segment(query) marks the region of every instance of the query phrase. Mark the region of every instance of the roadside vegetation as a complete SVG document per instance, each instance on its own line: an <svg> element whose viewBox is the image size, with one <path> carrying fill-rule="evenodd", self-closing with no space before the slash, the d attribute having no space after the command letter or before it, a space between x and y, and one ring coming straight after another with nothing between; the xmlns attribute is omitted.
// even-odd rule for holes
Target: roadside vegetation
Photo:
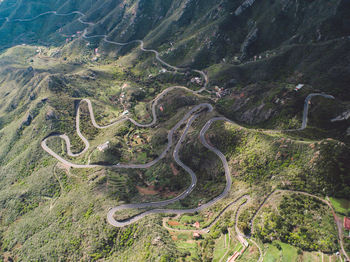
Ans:
<svg viewBox="0 0 350 262"><path fill-rule="evenodd" d="M328 207L318 200L306 196L290 194L292 195L283 196L279 203L273 203L269 202L258 215L255 226L255 235L264 242L271 242L275 240L279 240L297 247L303 250L310 251L321 251L325 253L335 253L338 249L337 233L333 217Z"/></svg>

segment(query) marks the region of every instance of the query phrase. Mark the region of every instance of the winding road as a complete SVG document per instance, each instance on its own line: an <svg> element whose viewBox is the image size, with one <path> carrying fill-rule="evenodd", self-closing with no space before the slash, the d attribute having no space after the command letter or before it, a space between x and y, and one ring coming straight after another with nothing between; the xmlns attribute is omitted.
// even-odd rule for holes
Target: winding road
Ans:
<svg viewBox="0 0 350 262"><path fill-rule="evenodd" d="M297 130L304 130L307 126L308 118L308 114L310 102L313 97L317 96L321 96L325 98L332 99L336 99L333 96L321 93L312 93L307 96L304 103L304 108L302 121L302 125L300 129Z"/></svg>
<svg viewBox="0 0 350 262"><path fill-rule="evenodd" d="M111 209L107 215L107 221L112 225L118 227L129 225L146 216L152 214L157 214L161 213L170 214L175 214L194 213L200 211L209 207L217 202L223 198L227 195L231 187L232 182L227 161L223 154L215 148L209 145L205 139L205 134L212 124L213 122L218 121L223 119L221 118L214 118L208 121L202 129L200 133L200 138L201 142L205 147L213 152L218 155L224 165L226 182L226 186L223 192L219 195L208 202L196 208L186 209L155 209L147 211L136 216L128 220L124 221L117 221L114 217L115 213L125 209L136 208L142 208L159 207L174 203L175 202L188 196L194 188L197 181L197 179L194 172L180 161L177 154L176 148L180 149L179 148L192 122L198 115L193 116L195 117L190 118L182 135L180 139L175 148L173 156L176 162L188 172L191 176L192 182L189 188L184 192L178 196L172 199L158 202L131 204L122 205Z"/></svg>
<svg viewBox="0 0 350 262"><path fill-rule="evenodd" d="M173 145L173 135L180 127L183 124L194 114L198 111L203 109L207 109L212 112L213 106L207 103L203 103L193 107L183 117L168 133L168 143L166 148L157 158L152 161L145 164L124 164L108 165L76 164L64 159L52 150L47 146L47 141L54 137L59 137L63 139L66 143L67 148L67 152L71 152L70 146L71 146L69 138L65 135L52 135L42 140L41 145L44 150L48 153L67 166L75 168L94 168L98 167L121 168L138 168L136 169L144 168L148 168L152 166L164 158L167 153ZM87 139L79 132L79 110L77 110L77 131L79 136L84 140ZM89 147L87 145L82 152L72 155L79 155L83 152L86 152ZM142 127L145 125L138 124L136 121L136 126ZM186 132L188 131L190 125L187 125ZM130 118L127 118L120 121L125 121ZM189 122L192 123L193 119ZM104 128L102 127L96 127L99 128ZM181 165L180 161L178 164ZM114 124L119 123L115 122Z"/></svg>
<svg viewBox="0 0 350 262"><path fill-rule="evenodd" d="M141 124L133 119L126 116L119 119L112 123L105 126L101 126L96 123L91 102L88 98L80 101L76 114L76 127L77 133L84 143L85 147L80 153L73 153L71 149L71 144L67 135L53 135L46 138L40 143L44 150L59 161L68 166L75 168L94 168L98 167L121 168L149 168L158 162L163 159L173 145L173 134L187 121L186 127L179 141L176 145L173 155L175 161L191 175L191 183L188 189L178 196L170 200L147 203L131 204L122 205L111 209L108 213L107 220L110 224L118 227L128 225L150 214L159 213L170 213L179 214L196 212L206 208L220 200L226 196L230 190L232 182L228 164L226 159L222 152L208 144L205 138L205 134L214 121L223 121L234 122L224 117L216 117L211 119L205 124L200 133L200 141L207 149L213 152L219 157L223 164L225 172L226 184L224 191L218 196L207 203L197 208L184 210L168 209L156 209L147 211L134 217L129 220L119 222L114 219L115 212L125 209L136 208L140 208L161 207L175 202L184 198L191 193L197 183L197 179L194 172L179 159L179 150L184 139L193 121L200 115L195 112L201 109L206 108L210 111L214 110L211 104L200 104L194 107L172 128L168 134L168 143L166 149L154 160L145 164L126 164L108 165L76 164L64 159L47 146L47 140L53 137L59 137L65 141L67 149L67 154L72 157L76 157L85 153L89 148L89 142L83 135L80 130L80 106L83 102L87 103L91 119L93 126L99 129L107 128L127 120L131 122L135 125L142 128L151 127L157 122L156 107L159 100L172 90L178 88L184 89L197 95L206 90L209 81L208 77L203 71L197 70L191 70L201 75L204 80L204 85L200 90L194 91L182 86L173 86L166 89L155 98L152 102L152 122L147 124ZM128 45L134 43L139 43L141 51L154 53L157 60L164 65L176 71L186 70L169 64L162 60L158 52L152 49L145 49L143 40L134 40L124 43L108 40L108 36L104 34L87 36L89 27L96 25L92 22L88 22L81 20L86 16L82 12L76 11L66 14L59 14L55 11L50 11L41 14L33 18L8 20L11 22L27 22L32 21L42 16L50 14L61 16L67 16L77 14L80 16L78 21L83 24L88 25L82 36L84 39L99 38L103 38L104 42L111 44L122 46ZM310 94L305 100L304 107L303 122L302 126L299 130L305 129L307 124L307 118L309 107L309 102L313 96L323 96L329 98L335 98L324 94ZM286 130L290 132L295 130Z"/></svg>
<svg viewBox="0 0 350 262"><path fill-rule="evenodd" d="M121 46L125 46L134 43L140 43L140 49L145 52L150 52L155 54L155 58L161 63L165 66L176 71L186 71L186 68L181 68L171 65L160 58L160 55L158 51L151 49L145 49L143 40L134 40L127 42L119 42L108 40L108 35L104 34L87 36L88 32L88 28L96 25L96 23L86 21L82 20L87 16L85 14L79 11L75 11L68 13L59 13L56 11L48 11L31 18L11 19L7 17L0 18L5 20L5 23L27 22L31 22L39 18L47 15L64 16L79 15L78 21L82 24L89 26L85 28L82 37L85 40L93 38L103 38L103 41L110 44ZM198 93L203 92L206 88L209 82L207 75L202 71L193 69L192 71L199 74L203 79L205 84L203 86L200 90L193 92Z"/></svg>
<svg viewBox="0 0 350 262"><path fill-rule="evenodd" d="M170 231L187 232L195 232L206 233L208 229L215 225L215 224L219 219L230 207L238 202L242 199L247 198L249 198L249 195L245 194L237 198L225 206L207 226L201 229L184 229L172 228L166 225L167 219L163 219L163 226Z"/></svg>
<svg viewBox="0 0 350 262"><path fill-rule="evenodd" d="M187 121L185 129L180 139L176 145L173 154L175 161L191 175L191 184L183 193L173 199L162 201L147 203L123 205L110 210L107 215L107 219L109 223L115 226L125 226L151 213L176 213L195 212L205 208L213 204L226 196L230 189L232 183L227 162L223 154L218 150L208 144L205 140L204 135L214 121L222 120L226 118L216 118L208 121L201 131L200 138L203 145L218 155L224 165L226 179L227 181L226 186L223 192L212 200L198 208L186 210L160 209L151 210L134 217L128 221L120 222L116 221L113 216L116 211L128 208L138 208L161 207L175 202L184 198L192 192L197 182L197 178L194 172L180 160L179 153L180 148L190 127L193 122L199 115L197 111L206 108L211 112L213 109L212 105L206 103L200 104L194 107L172 128L168 134L168 144L166 148L157 158L150 162L145 164L128 164L106 165L76 164L65 159L56 153L48 147L47 141L54 137L59 137L65 141L68 155L72 157L77 157L85 153L90 147L89 141L85 138L80 129L80 106L83 102L87 103L91 119L93 126L99 129L107 128L127 120L139 127L145 128L153 126L157 121L156 108L157 102L173 89L185 89L197 95L206 90L209 80L207 76L203 71L197 70L191 70L201 75L205 83L200 90L194 91L182 86L177 86L169 87L157 96L152 103L152 113L153 119L151 123L147 124L140 124L133 119L128 117L123 117L110 124L103 126L98 125L95 119L91 102L88 98L80 101L76 114L76 132L85 145L84 149L78 153L73 153L71 149L71 145L69 137L66 134L52 135L42 140L41 145L44 150L63 164L75 168L94 168L98 167L121 168L149 168L158 162L163 159L173 145L173 134ZM111 44L122 46L128 45L134 43L139 43L141 51L154 53L156 59L165 66L176 71L185 71L185 69L170 65L160 58L159 54L156 50L150 49L145 49L143 40L135 40L123 43L108 40L108 35L97 35L87 36L88 32L88 27L83 32L82 39L103 38L104 42ZM86 15L78 11L65 14L60 14L55 11L48 11L32 18L22 19L13 19L5 18L7 23L14 22L31 22L43 16L53 14L51 15L62 16L79 15L78 21L90 27L96 23L88 22L82 20Z"/></svg>
<svg viewBox="0 0 350 262"><path fill-rule="evenodd" d="M65 159L56 153L48 147L47 141L54 137L59 137L65 141L67 150L67 154L71 157L77 157L87 152L90 146L89 142L80 131L80 107L82 103L87 103L91 121L94 127L100 129L104 129L120 123L124 121L129 121L135 125L142 128L146 128L154 126L157 121L156 109L158 101L164 97L167 93L174 89L184 89L197 95L206 90L209 82L208 77L204 71L190 69L203 78L204 84L201 89L194 91L182 86L175 86L167 88L152 101L152 121L147 124L142 124L127 116L122 117L111 123L105 126L98 125L95 120L92 104L89 99L85 99L81 100L78 106L76 114L76 130L77 134L83 142L85 146L81 152L77 153L72 153L70 139L66 134L52 135L42 140L41 145L44 150L49 154L65 165L75 168L94 168L98 167L113 168L149 168L164 158L174 144L173 139L174 133L179 130L182 125L187 123L180 138L176 144L173 153L173 157L177 164L190 174L191 180L191 184L183 193L172 199L161 201L145 203L124 204L111 209L107 215L107 220L109 224L117 227L121 227L129 225L148 215L161 213L174 214L194 213L205 209L219 201L227 195L231 188L232 181L228 164L224 154L214 147L208 144L205 138L206 133L214 122L219 121L227 121L233 123L232 121L224 117L215 117L207 121L200 131L199 138L204 147L217 155L220 159L223 165L226 179L226 185L222 193L200 207L188 209L164 209L160 208L176 202L188 196L196 186L197 178L194 172L180 160L179 153L182 144L193 122L199 117L203 110L213 111L213 106L208 103L203 103L191 108L183 117L168 133L168 144L164 151L154 160L145 164L128 164L106 165L76 164ZM86 15L79 11L75 11L67 14L61 14L56 11L48 11L32 18L20 19L11 19L5 16L5 23L26 22L30 22L46 15L66 16L75 15L79 15L78 21L82 24L87 25L81 37L86 40L94 38L101 38L106 43L121 46L125 46L134 43L138 43L142 52L149 52L154 54L157 61L169 68L176 71L184 71L189 69L181 68L171 65L160 58L160 54L156 50L150 49L146 49L142 40L134 40L124 43L108 40L108 35L88 35L88 28L95 26L95 23L84 21ZM292 131L303 130L307 127L309 106L310 100L315 96L322 96L326 98L335 99L330 95L314 93L307 96L304 103L304 107L302 125L299 129L282 131ZM117 221L114 217L115 213L127 209L141 209L143 208L154 208L123 221ZM239 230L236 223L236 228L237 235L245 237ZM260 247L253 241L258 246L260 254L259 262L262 260L261 251ZM243 204L237 209L236 220L238 219L238 213ZM346 257L346 254L341 243L341 247ZM248 199L250 196L243 196ZM236 200L229 205L237 201Z"/></svg>
<svg viewBox="0 0 350 262"><path fill-rule="evenodd" d="M217 117L209 120L200 131L200 139L202 144L208 149L216 154L221 160L224 166L226 181L226 185L224 190L221 194L199 207L191 209L183 209L179 210L175 209L156 209L144 212L126 221L120 222L114 219L115 212L126 209L162 207L171 204L188 196L193 190L197 182L196 174L179 159L179 152L181 145L185 138L193 122L199 115L199 110L206 109L212 112L213 108L210 104L203 103L194 107L172 128L168 134L168 143L167 147L159 157L149 163L143 164L129 164L107 165L91 165L75 164L61 157L47 146L47 140L56 136L63 138L66 143L67 147L70 146L69 139L64 135L55 135L44 139L41 144L42 148L48 153L64 164L71 167L78 168L112 167L115 168L149 168L161 160L170 149L173 143L173 135L175 131L179 129L181 125L187 121L186 126L179 140L174 149L173 156L178 165L185 169L191 175L191 184L184 192L175 198L163 201L144 203L128 204L119 206L112 209L108 212L107 221L112 225L119 227L129 225L142 218L150 214L163 213L172 213L176 214L193 213L204 209L214 204L226 196L230 190L232 182L228 164L224 155L217 149L208 144L204 136L212 124L216 121L229 120L223 117ZM79 110L77 110L77 114L79 114Z"/></svg>

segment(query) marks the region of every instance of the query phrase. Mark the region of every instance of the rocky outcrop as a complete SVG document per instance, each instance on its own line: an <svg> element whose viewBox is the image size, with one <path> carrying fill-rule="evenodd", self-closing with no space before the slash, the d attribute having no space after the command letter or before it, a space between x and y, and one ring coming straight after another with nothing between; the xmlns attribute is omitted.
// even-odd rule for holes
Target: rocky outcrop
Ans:
<svg viewBox="0 0 350 262"><path fill-rule="evenodd" d="M350 117L350 110L348 110L344 112L340 115L332 119L331 118L331 122L336 122L348 120Z"/></svg>
<svg viewBox="0 0 350 262"><path fill-rule="evenodd" d="M263 122L267 120L272 116L274 112L271 108L269 109L265 109L265 104L261 104L261 105L252 108L246 111L240 116L239 117L240 121L241 121L248 124L252 124L259 123Z"/></svg>
<svg viewBox="0 0 350 262"><path fill-rule="evenodd" d="M235 11L234 13L237 17L238 16L242 13L248 8L254 4L255 0L248 0L244 1Z"/></svg>
<svg viewBox="0 0 350 262"><path fill-rule="evenodd" d="M248 34L246 38L241 46L241 55L240 60L244 60L247 56L249 47L251 46L251 44L255 42L258 36L258 27L257 29L255 25Z"/></svg>
<svg viewBox="0 0 350 262"><path fill-rule="evenodd" d="M35 93L31 93L33 94L30 94L29 99L32 101L36 99L37 95Z"/></svg>

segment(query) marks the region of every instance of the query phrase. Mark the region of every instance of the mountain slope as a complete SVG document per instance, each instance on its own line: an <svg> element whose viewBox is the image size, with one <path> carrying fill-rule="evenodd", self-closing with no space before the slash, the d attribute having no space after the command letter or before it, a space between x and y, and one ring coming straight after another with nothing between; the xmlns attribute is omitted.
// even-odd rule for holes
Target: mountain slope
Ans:
<svg viewBox="0 0 350 262"><path fill-rule="evenodd" d="M0 228L0 251L5 261L56 261L62 259L76 261L212 261L220 248L221 236L234 231L235 222L245 234L252 230L251 219L273 190L278 189L308 192L323 199L327 196L349 200L350 189L349 164L349 119L340 119L350 111L349 85L350 81L350 3L346 0L327 1L323 0L274 1L204 0L122 0L74 1L5 0L0 3ZM191 184L191 177L178 163L173 156L174 147L183 132L187 122L174 132L174 143L163 159L149 168L137 169L108 168L113 164L145 164L157 158L167 146L168 133L196 104L211 103L213 111L199 111L180 147L179 159L195 173L198 181L190 195L165 208L180 209L197 208L220 195L226 186L225 171L219 158L202 144L198 138L205 123L218 115L234 120L237 124L218 122L212 125L205 137L210 144L222 151L227 160L233 182L229 194L207 210L174 218L173 224L187 229L199 219L202 225L218 215L217 221L210 232L203 233L203 239L193 239L192 233L171 231L164 229L162 215L150 215L125 228L114 228L106 222L106 214L111 208L122 204L148 202L171 199L186 191ZM317 207L312 214L325 224L319 235L332 236L319 246L317 237L300 246L310 251L337 252L339 245L336 229L330 213L314 199L304 202L293 196L304 207ZM184 86L188 88L174 88L158 101L154 111L158 117L154 128L143 128L127 121L102 129L94 128L86 103L78 111L78 103L85 98L91 99L97 124L103 127L126 115L141 124L152 123L152 100L171 86ZM76 131L76 114L80 110L80 129L91 145L84 154L73 157L68 154L65 141L51 135L66 134L70 139L73 154L81 152L86 146ZM67 160L77 164L95 164L101 166L89 169L75 169L61 163L44 151L40 142L49 136L48 147ZM291 132L282 130L298 129L301 125L305 98L311 93L326 93L334 96L335 100L317 96L310 101L309 120L307 129ZM273 234L268 230L268 236L257 236L264 251L270 250L269 241L286 241L284 231ZM251 198L238 217L225 206L245 194ZM289 213L288 207L279 205L268 207L258 219L260 227L279 220L275 217L267 218L269 208ZM116 214L116 219L125 220L146 210L128 209ZM161 59L157 59L156 52L143 51L138 42L119 45L112 41L126 43L137 39L144 40L144 48L157 50ZM246 255L252 260L259 257L259 250L254 247ZM303 84L302 90L294 91L297 84ZM302 232L296 232L293 237L302 237ZM165 64L181 67L174 70ZM209 76L208 86L203 75ZM344 239L348 252L350 244Z"/></svg>

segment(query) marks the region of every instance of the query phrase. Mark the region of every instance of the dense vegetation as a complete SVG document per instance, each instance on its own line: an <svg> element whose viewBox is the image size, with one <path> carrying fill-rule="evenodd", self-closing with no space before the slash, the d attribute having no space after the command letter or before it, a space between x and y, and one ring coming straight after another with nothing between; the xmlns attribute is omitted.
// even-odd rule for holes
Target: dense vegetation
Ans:
<svg viewBox="0 0 350 262"><path fill-rule="evenodd" d="M338 244L336 230L332 215L327 206L318 200L307 196L293 194L289 196L283 196L277 207L267 207L263 209L259 215L261 222L257 222L255 235L259 238L266 242L277 240L297 246L304 250L314 251L321 250L327 253L335 252L338 248Z"/></svg>
<svg viewBox="0 0 350 262"><path fill-rule="evenodd" d="M228 125L221 122L216 127L210 138L212 142L225 152L227 156L231 161L235 176L244 181L252 185L258 183L265 184L268 178L270 183L276 185L282 188L304 191L316 194L326 195L340 197L347 197L350 193L349 188L350 182L348 174L349 166L347 159L349 158L349 148L342 143L331 139L323 140L319 142L309 142L299 141L292 137L286 138L281 134L279 135L259 132L254 130L245 129L235 125Z"/></svg>

